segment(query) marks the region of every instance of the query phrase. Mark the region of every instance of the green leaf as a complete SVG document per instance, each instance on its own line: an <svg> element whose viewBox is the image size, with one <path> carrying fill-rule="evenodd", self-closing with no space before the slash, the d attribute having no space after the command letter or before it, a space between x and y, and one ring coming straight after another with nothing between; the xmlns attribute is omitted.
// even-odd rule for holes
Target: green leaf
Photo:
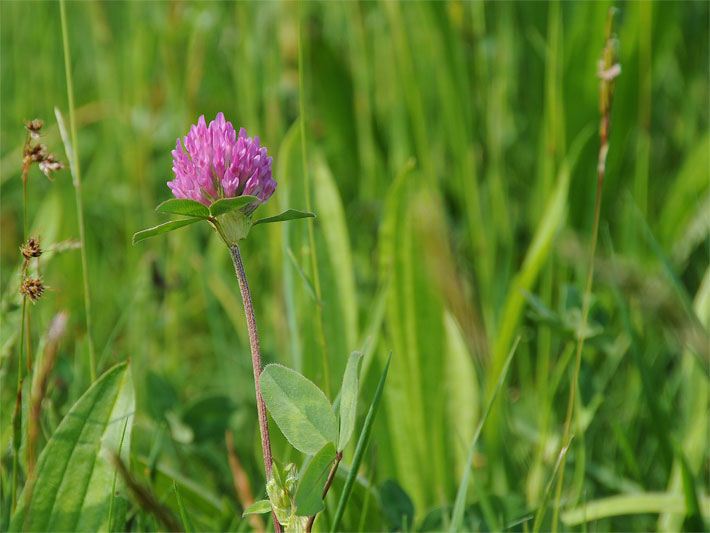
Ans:
<svg viewBox="0 0 710 533"><path fill-rule="evenodd" d="M190 403L184 410L181 417L181 421L191 428L196 442L211 440L218 440L223 441L225 433L229 424L229 420L235 409L235 405L231 398L227 396L218 394L214 394L202 397Z"/></svg>
<svg viewBox="0 0 710 533"><path fill-rule="evenodd" d="M210 207L209 210L212 216L218 216L244 207L255 202L259 204L262 202L257 197L245 195L246 196L239 196L231 198L226 198L215 201Z"/></svg>
<svg viewBox="0 0 710 533"><path fill-rule="evenodd" d="M271 504L269 500L260 500L255 502L246 508L242 514L242 518L253 514L259 514L270 513L272 509Z"/></svg>
<svg viewBox="0 0 710 533"><path fill-rule="evenodd" d="M163 202L156 207L156 211L162 213L183 215L187 216L203 218L208 218L210 215L210 211L206 206L196 200L172 198Z"/></svg>
<svg viewBox="0 0 710 533"><path fill-rule="evenodd" d="M324 393L312 382L297 372L278 364L270 364L265 367L260 377L262 392L266 405L272 417L288 441L298 450L309 455L317 453L328 442L335 444L337 440L337 422L329 402Z"/></svg>
<svg viewBox="0 0 710 533"><path fill-rule="evenodd" d="M412 529L415 511L414 505L411 499L404 489L395 480L389 479L384 482L379 491L383 511L390 526L393 530L402 529L403 532Z"/></svg>
<svg viewBox="0 0 710 533"><path fill-rule="evenodd" d="M125 362L107 371L81 396L61 422L43 450L38 460L35 481L26 484L9 529L16 531L90 531L107 530L115 468L109 460L107 452L118 453L124 461L128 461L135 400L131 374ZM118 519L114 510L113 523L123 525L123 519Z"/></svg>
<svg viewBox="0 0 710 533"><path fill-rule="evenodd" d="M132 243L135 244L146 239L159 235L170 232L185 226L201 221L199 218L193 218L189 219L170 221L138 232L134 234Z"/></svg>
<svg viewBox="0 0 710 533"><path fill-rule="evenodd" d="M331 532L338 531L338 527L346 506L351 494L363 456L368 444L372 428L382 395L391 359L391 353L388 358L377 386L374 397L369 409L358 440L352 464L340 497L334 518L331 527Z"/></svg>
<svg viewBox="0 0 710 533"><path fill-rule="evenodd" d="M315 218L315 214L310 212L301 211L292 209L287 209L287 210L277 215L260 219L254 222L254 225L286 221L305 218Z"/></svg>
<svg viewBox="0 0 710 533"><path fill-rule="evenodd" d="M349 357L343 378L340 397L340 427L338 445L338 450L342 451L348 443L353 433L356 421L358 392L359 391L358 378L359 363L362 359L362 353L358 352L353 352Z"/></svg>
<svg viewBox="0 0 710 533"><path fill-rule="evenodd" d="M323 510L325 506L322 495L329 472L331 464L336 456L336 449L332 442L328 442L308 463L301 477L295 493L296 513L299 516L312 516Z"/></svg>

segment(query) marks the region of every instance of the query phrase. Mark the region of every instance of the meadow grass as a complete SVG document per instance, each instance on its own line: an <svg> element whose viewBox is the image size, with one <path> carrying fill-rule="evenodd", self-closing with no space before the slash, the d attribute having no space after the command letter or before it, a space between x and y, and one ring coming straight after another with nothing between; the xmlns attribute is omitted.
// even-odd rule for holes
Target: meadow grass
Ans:
<svg viewBox="0 0 710 533"><path fill-rule="evenodd" d="M674 531L707 527L710 486L708 470L710 271L710 137L708 133L708 2L630 2L617 4L615 30L621 74L616 81L596 252L592 260L599 119L597 64L604 44L608 2L371 2L237 3L203 2L65 3L5 2L0 3L0 356L2 465L0 528L9 529L14 459L19 459L19 486L27 480L27 438L13 454L13 417L22 344L30 348L34 369L40 368L51 319L64 310L70 317L42 403L40 449L88 386L117 362L129 361L137 403L127 467L187 529L237 531L252 529L235 488L224 438L227 431L255 499L264 497L264 481L245 319L228 256L214 235L201 224L131 247L132 233L162 221L152 207L170 196L171 148L201 113L209 120L218 112L262 139L273 157L277 193L263 209L270 216L288 207L313 210L318 219L257 226L241 248L249 275L265 362L279 362L308 376L335 400L348 355L363 350L358 433L366 418L373 421L368 441L350 443L315 529L372 530L549 530L557 513L563 530ZM48 289L25 325L19 288L24 206L29 204L29 234L42 238L41 275ZM43 142L68 165L50 182L32 168L26 203L21 179L23 120L45 119ZM115 529L156 530L160 523L123 489L110 506L127 519ZM273 456L281 463L303 461L272 424ZM23 436L36 371L22 384ZM376 417L367 414L388 360L389 368ZM56 123L54 107L67 119L68 136ZM593 266L594 278L587 309L584 293ZM357 472L347 463L357 449ZM344 487L350 499L339 507Z"/></svg>

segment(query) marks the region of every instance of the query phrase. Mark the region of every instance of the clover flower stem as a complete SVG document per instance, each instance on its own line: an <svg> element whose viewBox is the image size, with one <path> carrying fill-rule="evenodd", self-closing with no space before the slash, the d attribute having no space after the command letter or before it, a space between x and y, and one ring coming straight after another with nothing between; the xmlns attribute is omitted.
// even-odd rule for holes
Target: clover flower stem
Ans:
<svg viewBox="0 0 710 533"><path fill-rule="evenodd" d="M265 403L261 391L259 379L262 369L258 334L253 306L250 291L238 245L229 245L229 247L234 267L243 302L246 319L251 352L259 426L267 482L272 477L272 456ZM275 532L281 532L281 526L273 512L272 514Z"/></svg>
<svg viewBox="0 0 710 533"><path fill-rule="evenodd" d="M67 93L69 109L69 118L71 138L71 149L65 144L65 148L69 159L74 188L81 247L80 249L84 295L85 319L91 381L95 381L97 372L95 350L92 335L92 322L91 301L88 274L88 261L87 257L81 175L78 148L74 102L73 79L71 69L71 61L68 37L66 9L64 0L60 0L60 13Z"/></svg>

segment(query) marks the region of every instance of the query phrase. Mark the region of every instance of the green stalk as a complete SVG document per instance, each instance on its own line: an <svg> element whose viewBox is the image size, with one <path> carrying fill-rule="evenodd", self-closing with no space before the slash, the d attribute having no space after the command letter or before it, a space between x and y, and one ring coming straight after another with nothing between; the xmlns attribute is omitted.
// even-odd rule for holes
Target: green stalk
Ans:
<svg viewBox="0 0 710 533"><path fill-rule="evenodd" d="M75 113L73 83L71 68L71 60L68 36L65 0L60 0L60 12L65 69L71 138L71 147L66 146L72 174L79 229L84 299L86 325L89 354L90 375L93 382L96 378L96 361L94 345L91 333L92 327L91 301L88 274L88 263L86 249L86 242L80 166L78 155L78 148Z"/></svg>
<svg viewBox="0 0 710 533"><path fill-rule="evenodd" d="M314 234L314 220L310 219L307 223L308 227L308 237L310 252L310 259L313 283L316 296L316 310L317 318L316 322L318 339L321 348L322 360L322 368L324 375L324 393L330 398L330 366L324 329L321 286L318 268L317 252ZM306 142L304 76L304 66L302 36L302 25L299 17L298 38L298 62L300 130L305 202L307 211L312 212L310 186L311 179L308 169Z"/></svg>
<svg viewBox="0 0 710 533"><path fill-rule="evenodd" d="M24 356L24 351L26 304L27 297L23 296L21 313L22 312L20 339L20 350L18 356L17 379L16 404L13 414L13 453L12 470L11 493L11 507L14 512L17 500L17 488L19 473L19 450L21 442L21 418L22 414L21 409L22 371L22 363Z"/></svg>
<svg viewBox="0 0 710 533"><path fill-rule="evenodd" d="M28 237L29 230L28 213L29 207L29 203L28 182L26 174L23 177L23 232L24 240L26 241Z"/></svg>
<svg viewBox="0 0 710 533"><path fill-rule="evenodd" d="M605 174L609 132L610 112L613 89L613 76L607 79L602 76L600 88L600 112L601 116L600 131L600 146L597 169L597 180L594 210L594 217L589 255L589 265L583 298L581 322L577 332L575 361L575 365L569 392L564 428L561 442L563 447L570 439L570 435L581 365L581 357L584 344L590 305L594 273L594 263L598 238L603 185ZM611 37L613 9L608 12L605 47L602 56L602 63L606 73L614 67L614 55ZM561 497L566 463L562 462L555 492L555 504L553 508L552 532L557 533Z"/></svg>

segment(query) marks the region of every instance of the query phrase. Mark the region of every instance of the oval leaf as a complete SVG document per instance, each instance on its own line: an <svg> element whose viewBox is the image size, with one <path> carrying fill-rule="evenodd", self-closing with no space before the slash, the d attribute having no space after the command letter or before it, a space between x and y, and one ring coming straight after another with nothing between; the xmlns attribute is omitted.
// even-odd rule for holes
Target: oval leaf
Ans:
<svg viewBox="0 0 710 533"><path fill-rule="evenodd" d="M358 377L359 364L363 355L359 352L353 352L349 357L344 374L341 388L340 401L340 427L338 445L338 450L342 451L348 443L353 433L356 421L358 390L359 392Z"/></svg>
<svg viewBox="0 0 710 533"><path fill-rule="evenodd" d="M163 202L156 207L156 211L162 213L183 215L187 216L204 218L208 218L210 215L209 209L204 205L197 201L189 199L183 199L173 198Z"/></svg>
<svg viewBox="0 0 710 533"><path fill-rule="evenodd" d="M271 512L272 508L269 500L260 500L255 502L246 508L242 514L242 518L243 517L254 514L262 514Z"/></svg>
<svg viewBox="0 0 710 533"><path fill-rule="evenodd" d="M315 454L329 442L335 445L337 438L337 422L329 402L324 393L313 383L297 372L278 364L270 364L265 367L260 377L262 392L266 405L272 417L288 441L298 450L309 455Z"/></svg>
<svg viewBox="0 0 710 533"><path fill-rule="evenodd" d="M255 222L254 221L254 225L261 224L285 221L306 218L315 218L315 214L310 212L301 211L292 209L289 209L277 215L260 219Z"/></svg>
<svg viewBox="0 0 710 533"><path fill-rule="evenodd" d="M81 396L61 422L38 458L35 482L26 484L9 529L15 531L104 531L109 529L108 517L113 511L112 524L120 529L124 522L115 516L119 505L111 509L112 487L122 481L116 478L115 469L108 458L107 452L118 453L124 461L128 461L131 432L135 403L134 391L130 373L125 362L107 371Z"/></svg>
<svg viewBox="0 0 710 533"><path fill-rule="evenodd" d="M132 241L134 245L139 242L152 237L162 234L167 233L188 225L201 221L201 218L190 218L192 219L179 220L167 222L154 227L142 230L134 234Z"/></svg>
<svg viewBox="0 0 710 533"><path fill-rule="evenodd" d="M245 195L231 198L226 198L218 200L211 204L209 210L212 216L218 216L244 207L255 202L258 204L262 202L257 197Z"/></svg>
<svg viewBox="0 0 710 533"><path fill-rule="evenodd" d="M336 456L336 451L335 447L332 443L328 442L307 464L298 485L295 493L296 513L299 516L312 516L323 510L325 506L322 495L328 476L331 465Z"/></svg>

